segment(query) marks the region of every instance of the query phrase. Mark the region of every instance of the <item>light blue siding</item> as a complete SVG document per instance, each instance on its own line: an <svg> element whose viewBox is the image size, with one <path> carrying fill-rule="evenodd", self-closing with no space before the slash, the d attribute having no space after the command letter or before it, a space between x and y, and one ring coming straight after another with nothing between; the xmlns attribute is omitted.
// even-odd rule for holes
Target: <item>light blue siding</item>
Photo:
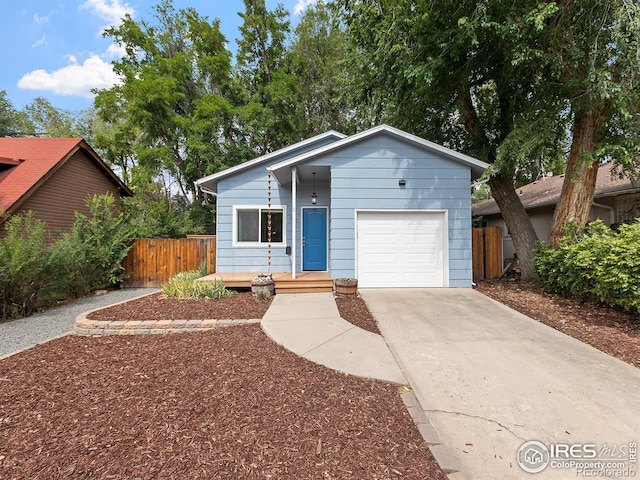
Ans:
<svg viewBox="0 0 640 480"><path fill-rule="evenodd" d="M281 187L272 179L271 184L271 205L285 206L286 210L286 240L284 245L271 245L271 265L269 269L268 245L254 246L243 246L233 245L233 206L266 206L268 202L268 176L265 164L240 173L228 179L222 179L218 184L217 213L217 272L285 272L291 270L291 261L285 250L285 246L290 244L291 238L290 192L287 188Z"/></svg>
<svg viewBox="0 0 640 480"><path fill-rule="evenodd" d="M471 287L471 204L470 195L471 173L469 168L454 161L417 148L385 135L345 148L323 159L313 160L319 165L331 165L330 267L333 278L355 276L355 210L448 210L448 244L449 260L448 265L449 287ZM405 179L405 187L398 186L399 179Z"/></svg>
<svg viewBox="0 0 640 480"><path fill-rule="evenodd" d="M267 167L330 143L337 140L337 137L320 139L303 145L282 155L276 155L268 161L259 164L218 181L218 192L216 209L217 237L216 267L218 272L290 272L292 263L291 257L286 254L285 246L292 245L291 232L291 195L290 186L286 187L279 186L273 178L271 182L271 204L286 207L286 239L283 245L271 245L271 266L269 266L268 246L238 246L233 244L233 207L245 205L268 205L268 176Z"/></svg>
<svg viewBox="0 0 640 480"><path fill-rule="evenodd" d="M471 287L471 200L470 196L471 174L469 166L409 144L390 135L380 134L307 161L305 165L330 166L330 180L316 183L317 206L328 206L329 238L328 268L333 278L354 276L356 249L355 210L446 210L448 217L448 277L450 287ZM233 205L267 205L267 166L285 160L279 157L268 163L264 163L220 180L218 184L217 225L218 244L217 257L218 272L267 271L267 246L249 247L233 245ZM273 179L271 204L286 206L286 243L281 246L271 246L271 271L291 271L292 260L285 252L285 245L295 245L297 271L302 269L302 208L310 205L311 185L307 183L297 185L296 239L292 239L291 185L279 186ZM405 179L405 187L398 186L399 179Z"/></svg>

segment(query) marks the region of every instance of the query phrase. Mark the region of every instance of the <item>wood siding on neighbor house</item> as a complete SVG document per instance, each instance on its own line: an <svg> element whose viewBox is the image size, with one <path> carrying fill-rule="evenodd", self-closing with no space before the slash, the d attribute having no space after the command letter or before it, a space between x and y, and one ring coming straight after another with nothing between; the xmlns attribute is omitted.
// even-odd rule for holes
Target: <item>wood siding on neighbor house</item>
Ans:
<svg viewBox="0 0 640 480"><path fill-rule="evenodd" d="M541 242L548 242L550 232L551 232L553 220L553 212L554 206L545 206L528 213L530 220L538 238ZM486 226L491 227L499 227L502 232L502 254L503 260L513 258L516 253L512 238L503 219L490 217L486 219Z"/></svg>
<svg viewBox="0 0 640 480"><path fill-rule="evenodd" d="M37 218L47 223L47 231L54 236L59 231L68 229L73 225L76 211L89 216L89 212L85 201L92 195L110 193L114 195L116 208L120 209L120 198L118 188L82 151L78 151L58 169L38 188L26 199L14 213L18 214L32 210Z"/></svg>

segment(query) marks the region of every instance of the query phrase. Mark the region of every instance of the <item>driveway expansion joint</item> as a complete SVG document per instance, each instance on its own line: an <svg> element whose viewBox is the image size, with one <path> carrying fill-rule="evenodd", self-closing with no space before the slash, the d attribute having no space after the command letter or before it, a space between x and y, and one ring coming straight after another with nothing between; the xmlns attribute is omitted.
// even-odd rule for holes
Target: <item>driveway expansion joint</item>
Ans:
<svg viewBox="0 0 640 480"><path fill-rule="evenodd" d="M328 339L324 342L320 344L315 346L307 351L302 353L302 356L304 356L323 346L350 331L357 327L353 326L336 335L335 336Z"/></svg>

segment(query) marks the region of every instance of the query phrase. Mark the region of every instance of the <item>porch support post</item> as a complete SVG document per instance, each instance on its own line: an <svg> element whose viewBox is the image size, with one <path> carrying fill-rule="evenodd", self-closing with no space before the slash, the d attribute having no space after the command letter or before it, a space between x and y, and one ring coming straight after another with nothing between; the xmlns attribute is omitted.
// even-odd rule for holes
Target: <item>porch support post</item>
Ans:
<svg viewBox="0 0 640 480"><path fill-rule="evenodd" d="M296 243L297 235L296 223L297 217L297 167L293 166L291 171L292 179L291 195L292 201L291 203L292 207L292 242L291 247L292 263L292 267L291 276L294 281L296 278L296 264L297 242Z"/></svg>

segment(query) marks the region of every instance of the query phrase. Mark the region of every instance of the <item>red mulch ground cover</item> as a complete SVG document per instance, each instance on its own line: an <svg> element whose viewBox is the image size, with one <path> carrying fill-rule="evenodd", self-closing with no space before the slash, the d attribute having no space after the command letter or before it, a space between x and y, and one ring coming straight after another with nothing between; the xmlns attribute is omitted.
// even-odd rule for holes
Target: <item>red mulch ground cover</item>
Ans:
<svg viewBox="0 0 640 480"><path fill-rule="evenodd" d="M55 340L0 361L0 479L269 479L445 479L403 405L396 386L341 374L300 358L270 341L256 325L222 328L208 332L167 335L89 338L70 336Z"/></svg>
<svg viewBox="0 0 640 480"><path fill-rule="evenodd" d="M478 291L520 312L636 367L640 367L640 315L590 302L584 302L571 298L563 298L557 295L545 292L541 286L534 282L527 282L494 280L481 282L476 287Z"/></svg>
<svg viewBox="0 0 640 480"><path fill-rule="evenodd" d="M223 297L214 301L205 299L182 299L166 297L161 293L153 294L93 312L87 316L88 319L113 321L122 320L192 320L215 319L259 319L263 317L271 303L272 298L257 300L251 292L240 292L228 297Z"/></svg>
<svg viewBox="0 0 640 480"><path fill-rule="evenodd" d="M368 309L364 301L361 297L356 295L352 296L336 296L335 299L338 309L342 318L363 329L378 334L380 334L377 323Z"/></svg>
<svg viewBox="0 0 640 480"><path fill-rule="evenodd" d="M0 479L90 478L95 479L208 479L212 478L231 479L445 479L409 416L395 386L342 374L302 359L269 341L257 325L178 335L91 338L67 336L0 361ZM527 315L640 368L640 317L627 312L548 294L537 284L508 281L480 282L477 290ZM176 300L154 295L94 313L90 318L117 320L261 318L271 302L258 302L248 293L220 301ZM342 317L360 327L377 333L377 325L359 297L338 297L336 301Z"/></svg>

